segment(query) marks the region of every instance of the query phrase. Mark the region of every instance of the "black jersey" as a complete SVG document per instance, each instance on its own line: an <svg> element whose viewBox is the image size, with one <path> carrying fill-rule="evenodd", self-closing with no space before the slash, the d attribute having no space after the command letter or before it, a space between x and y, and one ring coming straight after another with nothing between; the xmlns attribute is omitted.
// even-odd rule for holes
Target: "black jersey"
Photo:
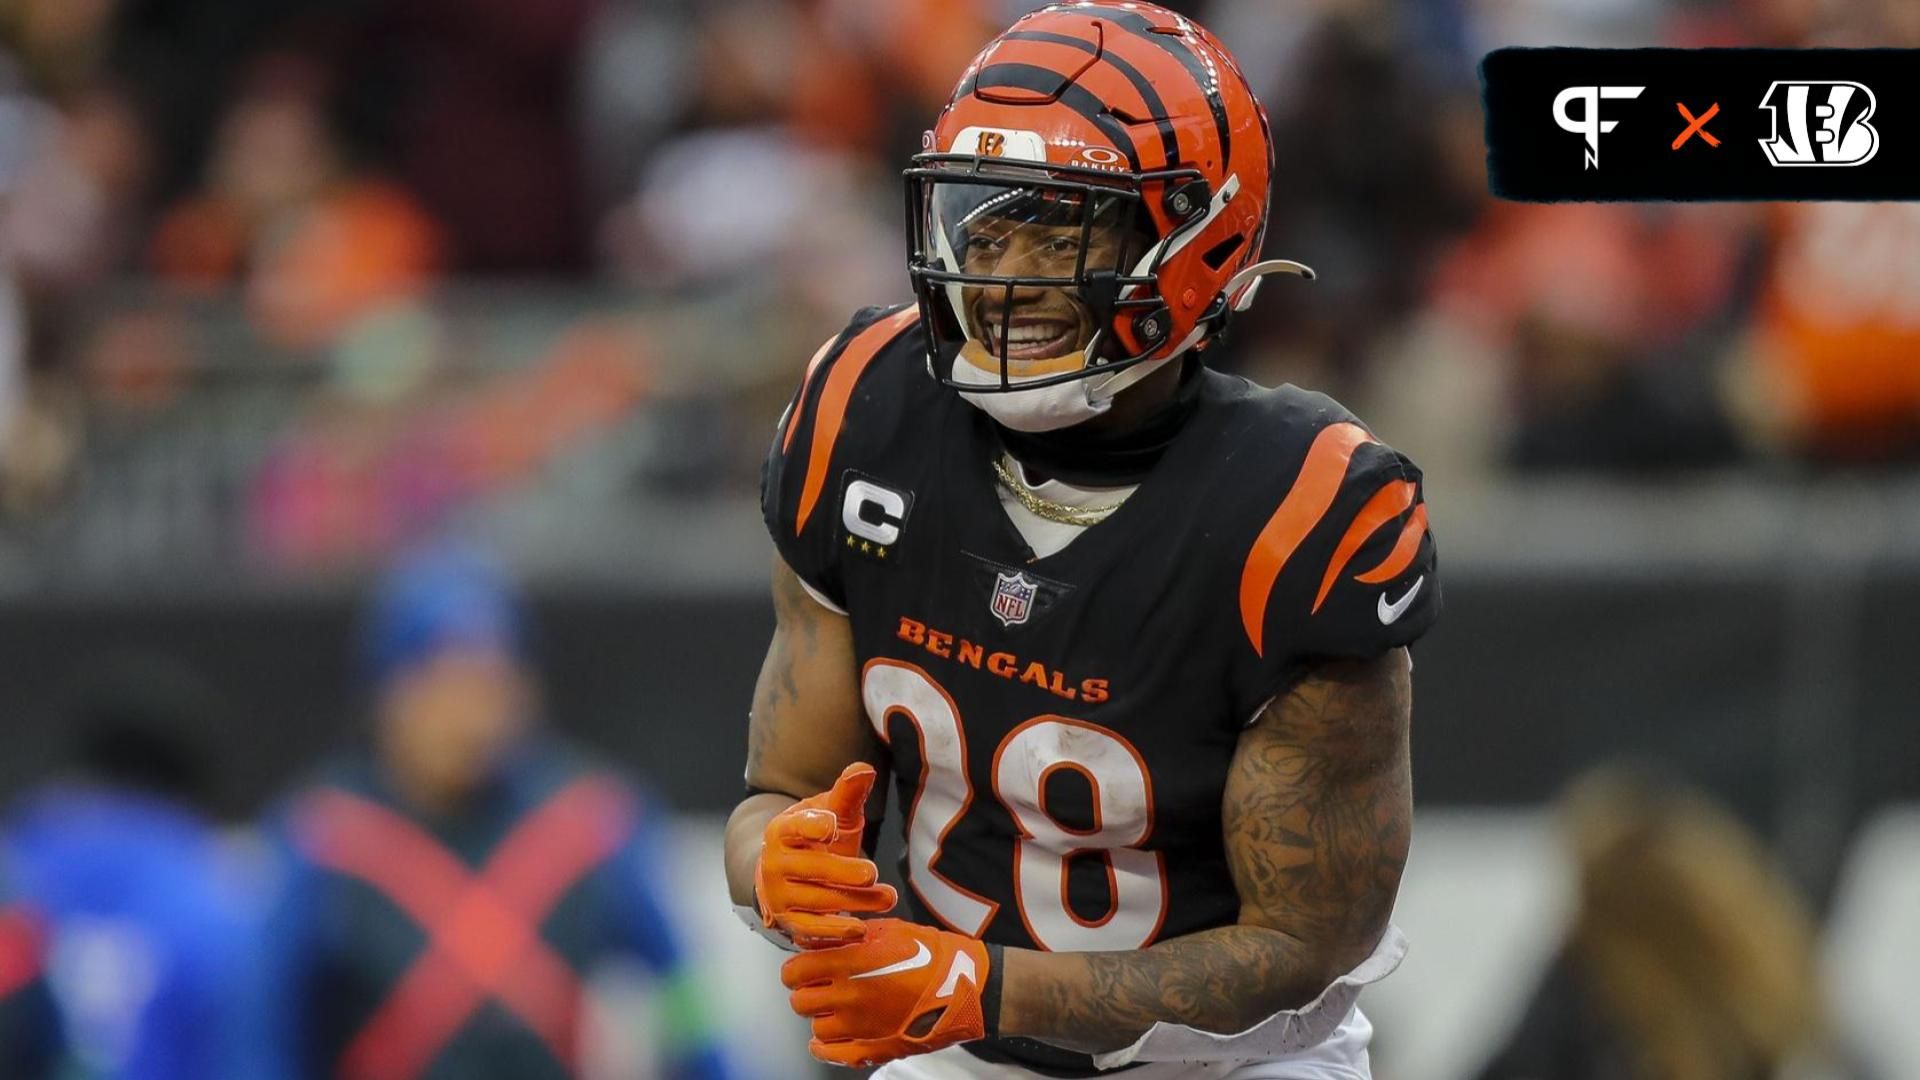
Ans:
<svg viewBox="0 0 1920 1080"><path fill-rule="evenodd" d="M1317 658L1366 657L1415 641L1439 614L1439 585L1418 470L1328 397L1295 388L1269 389L1206 370L1191 416L1144 481L1110 516L1052 555L1036 558L1001 507L992 463L1000 448L992 421L928 376L917 310L865 310L812 365L776 435L763 483L764 517L782 557L811 589L850 616L867 716L888 749L907 836L904 870L914 919L1001 944L1055 950L1126 950L1235 921L1239 907L1222 844L1221 797L1239 733Z"/></svg>

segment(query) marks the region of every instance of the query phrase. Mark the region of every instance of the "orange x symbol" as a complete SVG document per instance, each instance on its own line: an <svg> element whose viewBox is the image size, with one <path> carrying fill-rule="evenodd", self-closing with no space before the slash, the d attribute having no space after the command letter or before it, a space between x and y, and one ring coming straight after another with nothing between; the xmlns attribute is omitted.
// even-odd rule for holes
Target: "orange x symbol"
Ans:
<svg viewBox="0 0 1920 1080"><path fill-rule="evenodd" d="M1676 151L1696 133L1709 145L1717 148L1721 142L1705 129L1704 125L1719 112L1720 106L1716 102L1697 119L1683 103L1676 103L1677 110L1690 125L1673 141L1671 148Z"/></svg>

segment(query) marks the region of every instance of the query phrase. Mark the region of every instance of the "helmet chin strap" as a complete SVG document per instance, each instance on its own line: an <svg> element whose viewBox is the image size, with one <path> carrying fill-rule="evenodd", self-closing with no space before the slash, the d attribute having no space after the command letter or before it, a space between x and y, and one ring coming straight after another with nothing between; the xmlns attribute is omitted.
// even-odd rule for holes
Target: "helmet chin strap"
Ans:
<svg viewBox="0 0 1920 1080"><path fill-rule="evenodd" d="M1089 403L1103 403L1109 401L1123 391L1140 382L1189 350L1199 336L1197 332L1164 357L1142 362L1105 376L1092 376L1085 380L1087 397Z"/></svg>

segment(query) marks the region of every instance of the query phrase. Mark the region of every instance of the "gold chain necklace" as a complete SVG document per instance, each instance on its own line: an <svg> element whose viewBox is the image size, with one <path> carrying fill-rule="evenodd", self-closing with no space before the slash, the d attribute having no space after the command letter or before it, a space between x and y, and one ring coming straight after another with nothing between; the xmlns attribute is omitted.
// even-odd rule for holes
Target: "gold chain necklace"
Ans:
<svg viewBox="0 0 1920 1080"><path fill-rule="evenodd" d="M1033 491L1018 480L999 457L995 457L992 463L998 481L1009 492L1031 513L1047 521L1079 527L1088 527L1102 522L1118 509L1121 503L1104 506L1083 508L1050 500Z"/></svg>

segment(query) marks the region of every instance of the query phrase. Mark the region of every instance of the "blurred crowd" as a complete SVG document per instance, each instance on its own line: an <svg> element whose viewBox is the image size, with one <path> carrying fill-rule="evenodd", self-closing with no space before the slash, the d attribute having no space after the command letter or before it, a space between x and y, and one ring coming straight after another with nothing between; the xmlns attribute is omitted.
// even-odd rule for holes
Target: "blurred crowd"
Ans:
<svg viewBox="0 0 1920 1080"><path fill-rule="evenodd" d="M552 736L518 596L492 562L469 548L422 548L393 567L367 606L357 638L366 722L340 724L338 756L297 781L252 823L221 823L212 809L227 756L212 738L222 699L217 680L156 653L94 656L68 697L62 720L67 737L58 771L11 802L0 824L0 1074L12 1080L294 1080L325 1077L400 1080L565 1080L576 1077L730 1080L741 1075L710 1023L707 999L675 913L671 814L615 770ZM611 1032L595 1029L593 1003L620 964L645 993L625 996Z"/></svg>
<svg viewBox="0 0 1920 1080"><path fill-rule="evenodd" d="M976 47L1036 0L6 0L0 11L0 507L15 517L60 506L86 474L87 442L102 413L117 422L189 403L216 374L273 367L288 387L233 496L250 551L279 566L347 563L387 549L475 500L514 490L650 403L697 406L719 435L688 464L705 486L751 486L761 438L806 356L858 306L906 298L899 171ZM1920 209L1904 205L1528 205L1495 203L1486 192L1475 61L1499 44L1920 45L1920 8L1903 0L1190 0L1172 5L1200 17L1235 48L1272 114L1279 153L1270 252L1314 264L1321 280L1266 295L1214 361L1267 381L1293 380L1333 392L1451 484L1511 471L1580 469L1635 474L1734 466L1786 469L1910 464L1920 444ZM475 345L432 302L457 283L506 280L598 289L613 299L559 334ZM209 302L239 313L242 335L209 331L190 315ZM520 304L511 289L485 308Z"/></svg>

